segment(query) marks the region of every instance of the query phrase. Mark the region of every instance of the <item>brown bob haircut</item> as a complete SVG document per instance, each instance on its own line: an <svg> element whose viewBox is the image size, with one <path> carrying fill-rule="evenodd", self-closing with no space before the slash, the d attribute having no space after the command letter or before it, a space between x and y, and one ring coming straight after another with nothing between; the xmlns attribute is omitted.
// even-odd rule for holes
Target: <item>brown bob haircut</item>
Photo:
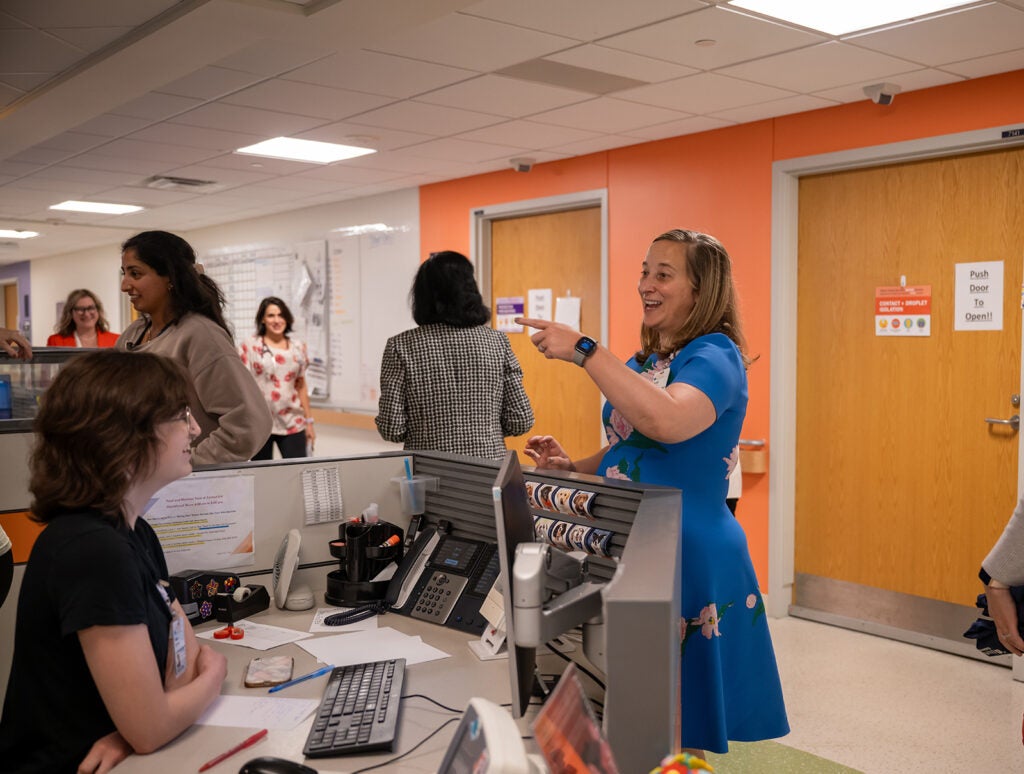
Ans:
<svg viewBox="0 0 1024 774"><path fill-rule="evenodd" d="M643 363L654 351L663 356L677 351L698 337L717 332L728 336L736 345L746 365L750 363L739 314L737 297L731 271L731 260L725 248L715 237L691 230L675 229L659 235L652 242L669 241L678 243L685 248L687 273L693 285L696 298L694 307L684 324L668 341L662 341L658 333L642 324L641 331L641 350L637 355L638 362Z"/></svg>
<svg viewBox="0 0 1024 774"><path fill-rule="evenodd" d="M157 425L180 417L188 402L188 375L174 361L157 355L108 349L75 357L65 364L44 394L34 423L35 443L30 459L30 490L33 496L31 507L33 520L45 523L65 512L96 508L115 522L121 520L124 500L133 479L153 472L159 448Z"/></svg>

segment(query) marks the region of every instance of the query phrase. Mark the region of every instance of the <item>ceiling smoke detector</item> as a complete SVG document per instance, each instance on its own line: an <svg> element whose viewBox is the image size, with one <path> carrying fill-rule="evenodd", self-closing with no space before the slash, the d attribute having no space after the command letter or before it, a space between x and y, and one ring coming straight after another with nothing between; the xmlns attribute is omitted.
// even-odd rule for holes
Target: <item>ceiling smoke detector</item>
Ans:
<svg viewBox="0 0 1024 774"><path fill-rule="evenodd" d="M150 177L142 182L148 188L163 190L185 190L194 191L211 190L217 185L216 181L212 181L180 177L158 175Z"/></svg>

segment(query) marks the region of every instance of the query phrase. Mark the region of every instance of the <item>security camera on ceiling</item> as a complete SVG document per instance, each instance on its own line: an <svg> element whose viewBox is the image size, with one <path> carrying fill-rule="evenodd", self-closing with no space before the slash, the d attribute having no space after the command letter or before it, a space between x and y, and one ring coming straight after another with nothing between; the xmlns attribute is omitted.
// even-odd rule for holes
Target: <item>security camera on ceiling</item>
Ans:
<svg viewBox="0 0 1024 774"><path fill-rule="evenodd" d="M531 171L536 159L531 158L525 158L522 157L518 158L513 158L509 161L511 168L517 172L527 173Z"/></svg>
<svg viewBox="0 0 1024 774"><path fill-rule="evenodd" d="M901 92L902 88L898 85L890 83L882 83L865 86L863 89L865 95L875 103L881 105L889 105L894 101L895 95Z"/></svg>

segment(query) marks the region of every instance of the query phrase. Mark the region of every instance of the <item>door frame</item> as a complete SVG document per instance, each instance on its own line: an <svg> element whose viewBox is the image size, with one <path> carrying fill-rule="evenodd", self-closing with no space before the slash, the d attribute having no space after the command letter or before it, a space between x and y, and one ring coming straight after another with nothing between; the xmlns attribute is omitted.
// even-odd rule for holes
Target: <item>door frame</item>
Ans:
<svg viewBox="0 0 1024 774"><path fill-rule="evenodd" d="M601 318L600 343L607 345L609 320L608 307L608 230L607 189L597 189L573 193L471 208L470 213L470 258L474 266L482 292L491 286L491 225L494 220L533 215L547 214L592 207L600 207L600 237L601 295L600 302Z"/></svg>
<svg viewBox="0 0 1024 774"><path fill-rule="evenodd" d="M797 323L797 299L799 181L801 176L1023 146L1024 134L1019 124L932 137L776 161L772 166L771 247L770 425L773 435L769 460L769 580L765 606L771 617L787 617L795 579L795 471ZM1024 490L1024 433L1020 433L1018 441L1018 498ZM1024 360L1022 355L1020 384L1024 386ZM1024 356L1024 328L1023 324L1021 350Z"/></svg>

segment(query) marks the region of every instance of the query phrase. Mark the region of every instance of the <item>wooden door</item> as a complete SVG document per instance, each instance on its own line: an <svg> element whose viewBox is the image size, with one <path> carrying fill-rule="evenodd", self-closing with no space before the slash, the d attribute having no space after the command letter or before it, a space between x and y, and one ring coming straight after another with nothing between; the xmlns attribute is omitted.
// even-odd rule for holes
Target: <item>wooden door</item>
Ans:
<svg viewBox="0 0 1024 774"><path fill-rule="evenodd" d="M1024 150L1008 150L821 175L800 181L795 571L970 606L980 590L977 569L1007 521L1016 501L1018 440L1012 427L986 424L985 417L1007 418L1018 412L1011 397L1020 392L1022 258L1024 254ZM954 331L954 265L980 261L1004 261L1002 331ZM873 332L875 287L898 285L902 274L909 285L932 285L931 337L879 337Z"/></svg>
<svg viewBox="0 0 1024 774"><path fill-rule="evenodd" d="M19 330L18 319L18 313L19 309L18 300L18 287L16 283L4 284L4 326L14 330Z"/></svg>
<svg viewBox="0 0 1024 774"><path fill-rule="evenodd" d="M581 299L581 331L598 340L601 330L601 208L593 207L560 212L499 220L492 222L491 261L491 306L494 311L496 297L525 297L529 289L551 288L554 299L569 293ZM545 359L529 341L530 329L521 334L510 334L511 345L523 368L525 389L531 400L535 416L534 428L523 436L505 439L508 448L522 452L527 438L536 433L555 436L573 457L579 458L594 453L602 444L600 419L601 397L599 391L583 370L570 363ZM522 454L520 459L526 464L533 464Z"/></svg>

